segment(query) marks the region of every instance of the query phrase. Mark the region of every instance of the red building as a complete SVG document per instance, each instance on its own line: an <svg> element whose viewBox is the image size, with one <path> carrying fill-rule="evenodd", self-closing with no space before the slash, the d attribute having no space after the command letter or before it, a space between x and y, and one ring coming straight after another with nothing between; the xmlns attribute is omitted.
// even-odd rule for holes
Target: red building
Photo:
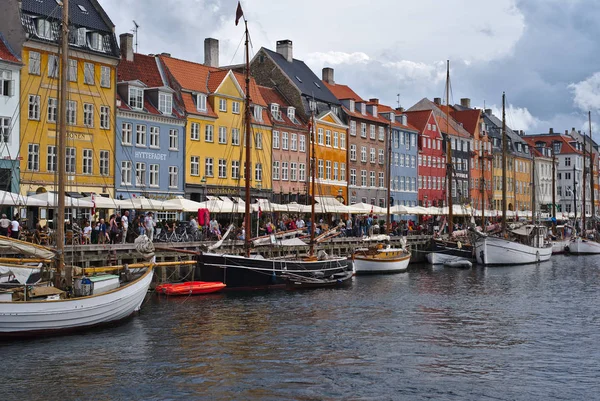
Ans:
<svg viewBox="0 0 600 401"><path fill-rule="evenodd" d="M424 110L422 111L411 111L405 112L408 119L408 123L418 129L419 133L418 146L418 161L417 165L418 183L418 204L426 207L431 206L443 206L446 202L446 157L443 144L443 138L434 114L431 110Z"/></svg>

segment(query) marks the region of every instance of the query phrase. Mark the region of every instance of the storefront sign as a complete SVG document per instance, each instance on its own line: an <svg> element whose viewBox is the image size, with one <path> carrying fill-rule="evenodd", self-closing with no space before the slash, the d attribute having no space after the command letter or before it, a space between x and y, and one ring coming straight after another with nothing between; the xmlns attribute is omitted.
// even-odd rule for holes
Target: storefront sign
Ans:
<svg viewBox="0 0 600 401"><path fill-rule="evenodd" d="M136 151L134 157L140 159L159 160L163 161L167 159L167 155L158 153L148 152Z"/></svg>

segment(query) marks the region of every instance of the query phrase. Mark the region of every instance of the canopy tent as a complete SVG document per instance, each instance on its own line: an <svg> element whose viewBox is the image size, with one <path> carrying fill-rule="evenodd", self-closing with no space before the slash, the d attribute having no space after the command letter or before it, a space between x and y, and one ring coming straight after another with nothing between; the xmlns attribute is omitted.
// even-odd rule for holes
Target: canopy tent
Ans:
<svg viewBox="0 0 600 401"><path fill-rule="evenodd" d="M143 197L136 197L125 200L121 200L122 204L121 207L125 208L129 208L137 210L158 211L177 211L181 209L178 206L170 204L165 201L154 200Z"/></svg>
<svg viewBox="0 0 600 401"><path fill-rule="evenodd" d="M245 203L237 203L228 198L224 197L221 199L217 197L208 196L208 200L203 202L199 202L199 208L204 208L208 209L212 213L245 213Z"/></svg>
<svg viewBox="0 0 600 401"><path fill-rule="evenodd" d="M202 203L190 200L185 198L181 196L177 196L176 198L165 201L164 204L168 206L174 206L178 208L177 210L180 210L184 212L196 212L202 207Z"/></svg>
<svg viewBox="0 0 600 401"><path fill-rule="evenodd" d="M378 206L365 203L358 203L347 206L351 214L371 214L371 213L379 215L383 214L387 214L387 209Z"/></svg>
<svg viewBox="0 0 600 401"><path fill-rule="evenodd" d="M409 214L413 214L408 212L410 208L403 205L398 205L400 204L393 206L390 209L390 213L400 215Z"/></svg>
<svg viewBox="0 0 600 401"><path fill-rule="evenodd" d="M315 202L316 200L315 209L315 213L349 213L349 208L345 205L340 202L332 196L315 196Z"/></svg>
<svg viewBox="0 0 600 401"><path fill-rule="evenodd" d="M91 202L96 206L93 207L100 209L116 209L125 206L126 200L120 200L108 197L98 196L93 197L88 197L80 198L79 200Z"/></svg>
<svg viewBox="0 0 600 401"><path fill-rule="evenodd" d="M4 191L0 191L0 205L5 206L46 206L46 203L42 200L35 199L30 197L10 192Z"/></svg>
<svg viewBox="0 0 600 401"><path fill-rule="evenodd" d="M46 192L34 195L33 195L28 198L42 201L43 204L38 206L54 207L58 207L58 196L56 192ZM93 208L94 204L90 201L82 200L84 198L73 198L65 195L65 207L72 208Z"/></svg>

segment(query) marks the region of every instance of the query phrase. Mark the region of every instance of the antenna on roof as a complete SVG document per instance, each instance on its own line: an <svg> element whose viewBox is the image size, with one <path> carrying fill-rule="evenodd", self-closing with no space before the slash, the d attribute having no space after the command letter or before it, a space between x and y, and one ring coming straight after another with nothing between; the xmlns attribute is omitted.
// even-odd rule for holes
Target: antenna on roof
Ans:
<svg viewBox="0 0 600 401"><path fill-rule="evenodd" d="M137 54L138 50L138 28L140 27L136 21L134 19L133 21L134 25L134 29L132 29L132 32L134 32L135 38L135 51Z"/></svg>
<svg viewBox="0 0 600 401"><path fill-rule="evenodd" d="M400 93L398 93L397 96L397 107L400 108Z"/></svg>

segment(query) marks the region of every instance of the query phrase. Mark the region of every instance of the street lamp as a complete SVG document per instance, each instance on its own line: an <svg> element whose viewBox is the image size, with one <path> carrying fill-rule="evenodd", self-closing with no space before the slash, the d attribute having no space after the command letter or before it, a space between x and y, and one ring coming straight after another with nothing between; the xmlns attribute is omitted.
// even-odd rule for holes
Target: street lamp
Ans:
<svg viewBox="0 0 600 401"><path fill-rule="evenodd" d="M201 184L203 188L204 196L205 201L207 198L207 181L205 176L203 176L200 181Z"/></svg>

